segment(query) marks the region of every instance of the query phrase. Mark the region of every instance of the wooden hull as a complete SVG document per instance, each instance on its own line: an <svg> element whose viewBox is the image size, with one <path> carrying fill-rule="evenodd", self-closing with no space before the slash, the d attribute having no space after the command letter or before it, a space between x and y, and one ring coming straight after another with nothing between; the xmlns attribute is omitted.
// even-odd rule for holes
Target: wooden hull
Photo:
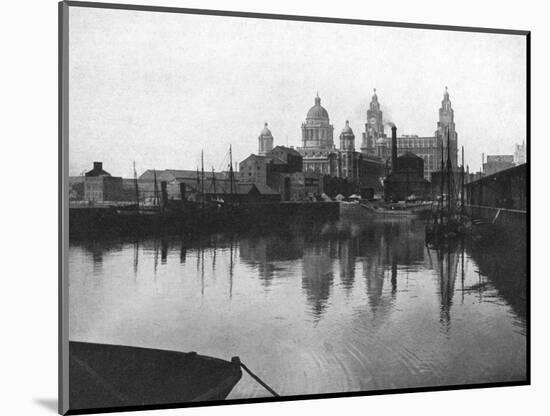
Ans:
<svg viewBox="0 0 550 416"><path fill-rule="evenodd" d="M69 346L70 363L69 368L69 402L70 410L86 410L146 405L179 404L177 403L224 400L242 375L239 357L234 357L231 362L192 353L123 346L77 342L70 341Z"/></svg>

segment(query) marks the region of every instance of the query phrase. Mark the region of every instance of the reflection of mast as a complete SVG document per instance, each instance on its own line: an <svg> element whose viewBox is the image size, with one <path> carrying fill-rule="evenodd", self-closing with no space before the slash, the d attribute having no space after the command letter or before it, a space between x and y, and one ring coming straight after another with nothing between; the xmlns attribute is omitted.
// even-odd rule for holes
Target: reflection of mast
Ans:
<svg viewBox="0 0 550 416"><path fill-rule="evenodd" d="M161 241L161 264L166 264L167 258L168 247L168 243L166 239L162 238Z"/></svg>
<svg viewBox="0 0 550 416"><path fill-rule="evenodd" d="M451 308L458 263L456 253L447 248L445 250L438 250L437 254L438 254L439 267L441 306L441 313L440 322L445 325L447 331L450 324L450 312Z"/></svg>
<svg viewBox="0 0 550 416"><path fill-rule="evenodd" d="M201 261L201 294L203 297L204 293L204 289L205 285L204 278L205 278L204 273L204 249L201 249L200 253Z"/></svg>
<svg viewBox="0 0 550 416"><path fill-rule="evenodd" d="M231 236L230 243L230 257L229 278L229 295L230 299L232 299L233 281L233 270L234 266L233 261L233 236Z"/></svg>
<svg viewBox="0 0 550 416"><path fill-rule="evenodd" d="M186 259L186 250L185 243L182 239L181 243L180 256L180 263L183 264L185 263Z"/></svg>
<svg viewBox="0 0 550 416"><path fill-rule="evenodd" d="M139 240L136 240L136 241L134 245L134 263L133 265L134 275L137 275L138 268L139 250Z"/></svg>
<svg viewBox="0 0 550 416"><path fill-rule="evenodd" d="M214 238L213 247L213 252L212 263L213 277L214 275L216 264L216 260L217 246L216 241Z"/></svg>
<svg viewBox="0 0 550 416"><path fill-rule="evenodd" d="M154 242L154 273L156 277L156 275L158 264L158 240L155 239Z"/></svg>
<svg viewBox="0 0 550 416"><path fill-rule="evenodd" d="M201 243L199 239L199 245L197 249L197 261L196 266L197 274L200 270L200 257Z"/></svg>
<svg viewBox="0 0 550 416"><path fill-rule="evenodd" d="M464 302L464 283L465 279L464 264L464 241L462 238L461 245L461 285L462 295L461 304L465 303Z"/></svg>
<svg viewBox="0 0 550 416"><path fill-rule="evenodd" d="M394 261L393 260L391 267L391 291L392 295L395 295L397 286L397 263Z"/></svg>

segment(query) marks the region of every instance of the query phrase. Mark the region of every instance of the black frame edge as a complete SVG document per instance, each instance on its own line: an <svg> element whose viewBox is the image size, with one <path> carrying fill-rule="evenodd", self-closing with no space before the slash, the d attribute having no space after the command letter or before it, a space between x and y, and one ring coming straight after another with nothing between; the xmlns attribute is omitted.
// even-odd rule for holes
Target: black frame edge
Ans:
<svg viewBox="0 0 550 416"><path fill-rule="evenodd" d="M283 20L345 24L420 29L425 29L455 31L462 31L486 33L517 35L526 35L531 32L524 30L518 30L495 28L488 28L461 26L429 24L368 20L344 18L334 18L318 16L275 14L251 12L187 8L160 6L152 6L132 4L109 3L66 0L65 2L70 6L81 7L111 9L170 13L193 14L217 16L254 18L274 20Z"/></svg>

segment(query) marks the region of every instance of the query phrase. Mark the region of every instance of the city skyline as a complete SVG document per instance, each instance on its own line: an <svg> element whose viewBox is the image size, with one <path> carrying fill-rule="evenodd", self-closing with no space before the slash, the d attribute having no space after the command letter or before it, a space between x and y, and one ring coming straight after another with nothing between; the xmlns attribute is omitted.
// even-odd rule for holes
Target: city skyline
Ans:
<svg viewBox="0 0 550 416"><path fill-rule="evenodd" d="M266 121L278 145L301 146L300 127L318 91L338 137L348 119L355 135L355 148L359 149L372 91L376 88L385 121L396 123L399 135L433 136L444 89L448 86L455 117L459 148L464 145L466 159L471 171L480 170L482 154L513 154L514 145L525 140L526 117L525 44L521 36L296 22L132 12L122 15L112 10L95 10L84 15L76 8L71 10L70 87L80 95L78 102L70 100L70 175L77 175L90 168L93 160L102 160L106 170L115 175L128 177L133 174L132 161L136 161L138 173L151 169L196 169L200 164L200 151L204 149L205 169L225 170L224 156L232 143L235 163L258 151L258 136Z"/></svg>

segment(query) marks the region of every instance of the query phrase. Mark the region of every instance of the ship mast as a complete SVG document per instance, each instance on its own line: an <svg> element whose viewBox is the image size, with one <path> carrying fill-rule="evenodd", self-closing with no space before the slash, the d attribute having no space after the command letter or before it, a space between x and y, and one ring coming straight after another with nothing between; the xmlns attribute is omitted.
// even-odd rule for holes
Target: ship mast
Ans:
<svg viewBox="0 0 550 416"><path fill-rule="evenodd" d="M159 201L158 190L157 180L156 169L153 169L154 177L154 205L157 206L159 205Z"/></svg>
<svg viewBox="0 0 550 416"><path fill-rule="evenodd" d="M453 201L452 199L454 195L451 195L454 191L452 183L452 168L450 148L450 128L447 131L447 175L448 199L449 215L451 212Z"/></svg>
<svg viewBox="0 0 550 416"><path fill-rule="evenodd" d="M229 171L230 187L230 191L231 197L233 194L233 171L232 152L232 148L230 143L229 152L229 157L230 161L229 162Z"/></svg>
<svg viewBox="0 0 550 416"><path fill-rule="evenodd" d="M216 193L217 195L216 188L216 181L214 168L212 165L212 186L213 190L214 198L216 198Z"/></svg>
<svg viewBox="0 0 550 416"><path fill-rule="evenodd" d="M135 161L133 161L134 180L135 188L136 200L137 208L139 208L139 195L138 182L136 169L135 165Z"/></svg>
<svg viewBox="0 0 550 416"><path fill-rule="evenodd" d="M464 212L464 172L465 174L464 167L464 146L462 146L461 149L461 164L462 162L461 171L461 202L460 200L461 206L461 212Z"/></svg>

